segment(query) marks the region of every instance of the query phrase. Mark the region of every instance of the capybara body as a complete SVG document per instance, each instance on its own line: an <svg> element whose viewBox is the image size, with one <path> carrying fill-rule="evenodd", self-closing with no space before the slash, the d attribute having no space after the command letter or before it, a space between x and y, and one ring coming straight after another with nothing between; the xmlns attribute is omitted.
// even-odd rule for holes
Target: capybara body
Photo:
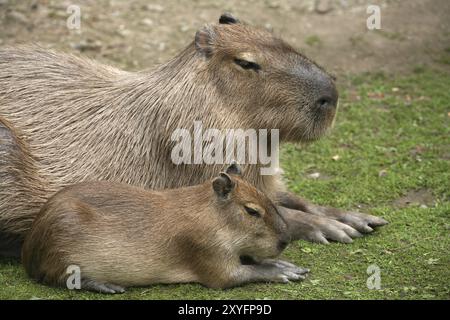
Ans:
<svg viewBox="0 0 450 320"><path fill-rule="evenodd" d="M279 128L281 140L314 140L323 134L332 121L335 110L333 106L317 108L317 101L329 96L334 105L337 95L332 78L322 69L269 32L240 23L226 23L207 25L197 32L195 41L172 60L148 72L127 72L86 59L34 47L4 48L0 50L0 238L21 241L42 204L50 195L66 185L87 180L105 180L128 183L145 188L172 188L197 184L212 177L223 165L174 165L170 159L172 145L171 134L177 128L191 129L195 120L201 120L204 128L252 128ZM281 186L276 176L261 176L258 164L245 166L245 178L271 197ZM4 240L0 245L4 249L11 245ZM243 60L256 64L249 67L243 64Z"/></svg>
<svg viewBox="0 0 450 320"><path fill-rule="evenodd" d="M175 144L171 137L174 130L182 128L193 131L194 121L201 121L204 129L278 129L280 141L312 142L322 136L333 122L338 97L333 78L317 65L268 31L243 24L230 15L223 15L218 24L206 25L196 33L195 40L174 58L150 71L127 72L86 59L34 47L0 48L0 253L17 250L39 209L49 196L63 187L77 182L104 180L127 183L140 187L158 189L174 188L198 184L212 177L224 167L220 164L174 164L170 154ZM338 216L339 211L329 211L288 196L281 197L290 208L318 214L313 222L305 222L310 218L293 213L302 219L297 232L306 239L322 241L318 236L324 233L309 224L330 214L359 230L375 220L346 213ZM284 187L277 175L260 175L260 162L253 164L243 164L246 179L276 202ZM320 223L333 227L324 232L340 241L343 230L342 223L326 221Z"/></svg>
<svg viewBox="0 0 450 320"><path fill-rule="evenodd" d="M42 208L24 242L22 258L27 273L33 278L46 284L65 287L69 276L68 267L75 266L79 267L81 288L109 293L122 292L124 287L143 286L158 283L174 283L197 282L209 287L224 288L252 281L284 281L301 279L307 271L285 262L264 259L276 257L287 245L286 224L274 205L266 196L242 179L233 164L228 170L217 177L200 185L160 191L146 190L126 184L107 182L85 182L64 188L50 199ZM255 262L251 265L242 265L243 256Z"/></svg>

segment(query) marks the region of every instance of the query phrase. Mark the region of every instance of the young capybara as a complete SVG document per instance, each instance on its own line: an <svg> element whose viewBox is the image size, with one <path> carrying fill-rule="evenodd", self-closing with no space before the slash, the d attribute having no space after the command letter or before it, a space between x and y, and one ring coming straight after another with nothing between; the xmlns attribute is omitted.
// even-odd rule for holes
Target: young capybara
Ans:
<svg viewBox="0 0 450 320"><path fill-rule="evenodd" d="M277 281L282 282L303 279L308 270L280 260L273 260L288 244L285 222L274 205L265 195L241 178L239 166L232 164L217 177L200 185L161 191L144 190L130 185L110 182L86 182L67 187L55 194L42 208L24 242L22 256L23 263L28 274L33 278L48 285L65 286L70 275L67 271L70 266L77 266L79 270L81 288L107 293L122 293L126 287L148 285L158 283L175 283L198 282L211 288L225 288L255 281ZM253 264L242 264L247 260Z"/></svg>
<svg viewBox="0 0 450 320"><path fill-rule="evenodd" d="M223 130L228 128L253 129L278 129L280 141L307 142L320 138L332 124L336 111L338 95L333 78L323 69L270 32L242 23L230 14L223 14L218 23L204 26L196 33L194 41L174 58L150 71L127 72L86 59L34 47L0 48L0 252L19 253L22 241L39 209L51 194L70 184L86 181L104 180L127 183L140 187L157 189L174 188L198 184L212 177L224 167L220 164L175 165L170 156L175 142L170 138L175 129L184 128L192 132L194 121L201 121L204 129L212 128ZM243 164L246 179L273 200L287 220L292 237L322 242L328 239L345 242L387 222L375 216L317 206L286 191L278 175L260 175L261 162L254 164Z"/></svg>

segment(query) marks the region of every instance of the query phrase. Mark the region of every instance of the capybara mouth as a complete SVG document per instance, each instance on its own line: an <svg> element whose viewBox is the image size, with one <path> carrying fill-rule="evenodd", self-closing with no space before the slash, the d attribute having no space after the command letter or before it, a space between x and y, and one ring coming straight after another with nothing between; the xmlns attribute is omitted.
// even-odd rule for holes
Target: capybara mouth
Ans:
<svg viewBox="0 0 450 320"><path fill-rule="evenodd" d="M277 247L277 248L280 254L288 245L290 243L287 241L282 240L278 242Z"/></svg>
<svg viewBox="0 0 450 320"><path fill-rule="evenodd" d="M263 260L268 259L272 259L278 257L282 250L280 251L276 250L279 252L272 254L268 254L263 256L247 255L240 256L240 261L242 265L249 265L258 264L262 263Z"/></svg>
<svg viewBox="0 0 450 320"><path fill-rule="evenodd" d="M327 134L328 134L331 129L334 125L336 113L336 109L328 109L326 110L319 110L314 113L312 122L311 122L309 127L305 130L305 134L304 139L301 140L304 142L314 142L318 140Z"/></svg>
<svg viewBox="0 0 450 320"><path fill-rule="evenodd" d="M260 262L259 259L255 259L254 257L246 255L240 257L240 261L242 265L251 265L256 264Z"/></svg>
<svg viewBox="0 0 450 320"><path fill-rule="evenodd" d="M293 139L295 143L296 142L300 142L299 143L308 145L309 144L315 142L319 140L324 136L327 135L330 130L332 126L332 121L326 122L327 121L323 121L320 123L313 124L309 127L305 129L299 129L299 135Z"/></svg>

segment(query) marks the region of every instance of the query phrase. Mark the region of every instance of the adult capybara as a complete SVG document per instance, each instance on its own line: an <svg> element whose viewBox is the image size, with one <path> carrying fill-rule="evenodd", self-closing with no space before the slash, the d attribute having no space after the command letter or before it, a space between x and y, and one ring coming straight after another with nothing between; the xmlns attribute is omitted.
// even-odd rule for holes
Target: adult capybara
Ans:
<svg viewBox="0 0 450 320"><path fill-rule="evenodd" d="M175 165L171 159L171 151L174 145L171 136L177 127L192 130L194 121L202 121L203 128L279 129L280 141L307 142L320 138L332 124L336 110L338 95L333 78L323 69L270 32L242 23L230 14L223 14L217 24L206 25L196 33L194 41L172 59L150 71L138 72L127 72L86 59L33 47L7 48L0 49L0 252L19 253L21 243L40 207L50 195L66 185L87 180L105 180L128 183L145 188L173 188L197 184L214 176L224 166L219 164ZM243 165L246 179L280 205L280 210L287 220L292 237L324 242L328 239L347 242L362 232L371 232L371 227L386 224L383 219L373 216L318 206L287 192L277 175L260 175L260 163Z"/></svg>

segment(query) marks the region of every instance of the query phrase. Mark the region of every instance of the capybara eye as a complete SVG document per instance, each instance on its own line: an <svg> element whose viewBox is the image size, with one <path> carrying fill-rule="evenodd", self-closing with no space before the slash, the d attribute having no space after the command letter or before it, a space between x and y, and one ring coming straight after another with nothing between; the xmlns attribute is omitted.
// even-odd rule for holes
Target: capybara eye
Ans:
<svg viewBox="0 0 450 320"><path fill-rule="evenodd" d="M248 61L241 59L236 59L238 58L234 59L234 62L242 68L246 70L252 70L257 71L261 69L260 65L259 65L256 63Z"/></svg>
<svg viewBox="0 0 450 320"><path fill-rule="evenodd" d="M252 208L245 206L244 207L245 209L248 214L255 217L261 217L261 214L256 210Z"/></svg>

